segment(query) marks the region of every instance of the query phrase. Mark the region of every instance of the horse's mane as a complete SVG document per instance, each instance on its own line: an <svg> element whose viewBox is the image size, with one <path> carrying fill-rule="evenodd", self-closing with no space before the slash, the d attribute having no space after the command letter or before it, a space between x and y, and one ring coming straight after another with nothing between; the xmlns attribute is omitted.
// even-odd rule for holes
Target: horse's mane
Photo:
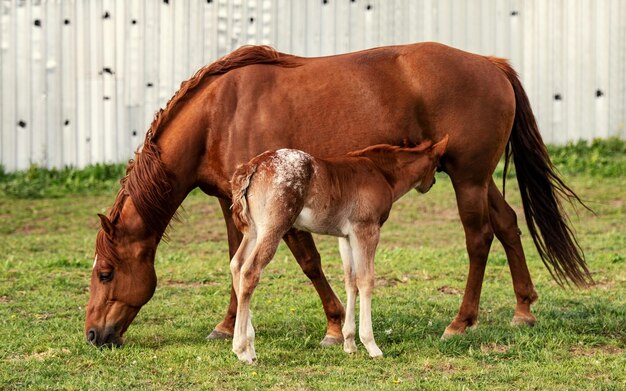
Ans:
<svg viewBox="0 0 626 391"><path fill-rule="evenodd" d="M285 67L295 67L300 65L294 61L295 57L281 53L268 46L244 46L199 70L189 79L183 82L178 90L168 102L165 108L157 112L146 135L142 148L135 151L135 159L129 161L124 178L120 181L121 187L117 195L115 202L108 215L109 219L115 224L120 216L127 197L131 198L137 211L150 231L164 235L167 240L166 230L172 217L176 218L174 208L169 199L169 195L172 189L173 174L166 169L160 158L160 151L155 141L160 131L164 128L178 104L190 93L196 90L207 77L226 73L234 69L254 64L267 64ZM114 255L111 251L104 249L106 243L111 242L106 240L105 235L98 235L104 237L97 239L97 252Z"/></svg>
<svg viewBox="0 0 626 391"><path fill-rule="evenodd" d="M147 134L157 136L157 130L160 129L162 124L167 121L172 110L183 97L189 92L198 86L206 77L223 74L234 69L255 64L266 64L275 65L283 67L296 67L300 65L298 62L294 61L295 56L283 54L268 46L248 46L241 47L231 53L200 69L189 79L181 83L181 87L167 103L165 109L162 109L157 112L149 130Z"/></svg>

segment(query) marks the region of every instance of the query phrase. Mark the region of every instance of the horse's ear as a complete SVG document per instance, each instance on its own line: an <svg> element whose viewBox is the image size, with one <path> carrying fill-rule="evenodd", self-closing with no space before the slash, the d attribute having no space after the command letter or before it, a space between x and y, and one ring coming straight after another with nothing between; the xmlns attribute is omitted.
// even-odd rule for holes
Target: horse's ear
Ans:
<svg viewBox="0 0 626 391"><path fill-rule="evenodd" d="M443 138L443 139L438 142L431 147L430 149L433 155L434 155L438 158L442 156L445 152L447 147L448 141L448 134L446 134Z"/></svg>
<svg viewBox="0 0 626 391"><path fill-rule="evenodd" d="M99 219L100 217L101 226L106 235L111 239L113 239L115 235L115 227L112 223L106 216L102 214L98 214Z"/></svg>

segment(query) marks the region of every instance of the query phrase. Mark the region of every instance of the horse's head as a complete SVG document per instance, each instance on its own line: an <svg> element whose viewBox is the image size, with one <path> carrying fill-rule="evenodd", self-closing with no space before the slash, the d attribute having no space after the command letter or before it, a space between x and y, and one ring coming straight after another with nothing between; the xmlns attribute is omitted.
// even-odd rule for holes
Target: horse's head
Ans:
<svg viewBox="0 0 626 391"><path fill-rule="evenodd" d="M420 181L416 187L416 190L422 193L428 192L435 182L435 174L441 157L445 152L448 142L448 135L445 135L444 138L437 143L427 148L425 152L428 159L429 167L423 171L423 175Z"/></svg>
<svg viewBox="0 0 626 391"><path fill-rule="evenodd" d="M157 242L153 237L133 234L135 232L127 222L114 224L106 216L100 215L102 229L98 232L96 250L91 279L89 304L87 308L84 332L88 342L98 346L120 346L123 342L122 336L139 311L141 307L149 301L155 290L157 280L154 268L154 258Z"/></svg>

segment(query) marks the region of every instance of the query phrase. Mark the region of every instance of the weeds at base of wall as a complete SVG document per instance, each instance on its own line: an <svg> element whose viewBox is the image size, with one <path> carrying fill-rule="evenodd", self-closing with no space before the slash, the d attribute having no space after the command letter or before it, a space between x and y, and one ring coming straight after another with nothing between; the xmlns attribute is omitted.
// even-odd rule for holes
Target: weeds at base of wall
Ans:
<svg viewBox="0 0 626 391"><path fill-rule="evenodd" d="M61 169L46 169L33 165L28 170L8 173L0 165L0 195L15 198L37 198L58 197L70 193L91 193L99 191L114 189L118 187L119 179L125 175L125 164L97 164L81 169L69 167Z"/></svg>
<svg viewBox="0 0 626 391"><path fill-rule="evenodd" d="M4 168L0 165L0 196L25 199L36 198L58 197L70 193L91 193L99 191L118 189L119 181L125 174L125 164L97 164L81 169L69 167L61 169L46 169L33 165L28 170L10 173L5 172ZM592 142L581 141L563 146L547 146L553 162L560 173L568 175L589 175L593 177L617 177L626 172L626 142L617 138L597 139ZM494 177L502 178L503 168L502 161L495 170ZM514 178L514 166L512 165L507 178Z"/></svg>

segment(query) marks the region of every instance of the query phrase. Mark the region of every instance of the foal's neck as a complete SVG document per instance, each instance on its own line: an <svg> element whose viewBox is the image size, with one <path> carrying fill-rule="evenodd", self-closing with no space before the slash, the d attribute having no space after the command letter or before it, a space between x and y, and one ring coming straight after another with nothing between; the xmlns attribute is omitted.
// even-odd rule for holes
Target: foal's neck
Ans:
<svg viewBox="0 0 626 391"><path fill-rule="evenodd" d="M425 151L405 148L390 147L389 149L376 149L359 155L366 158L373 162L376 167L384 176L392 190L393 196L393 200L395 201L415 187L424 175L424 169L427 168L428 157Z"/></svg>

